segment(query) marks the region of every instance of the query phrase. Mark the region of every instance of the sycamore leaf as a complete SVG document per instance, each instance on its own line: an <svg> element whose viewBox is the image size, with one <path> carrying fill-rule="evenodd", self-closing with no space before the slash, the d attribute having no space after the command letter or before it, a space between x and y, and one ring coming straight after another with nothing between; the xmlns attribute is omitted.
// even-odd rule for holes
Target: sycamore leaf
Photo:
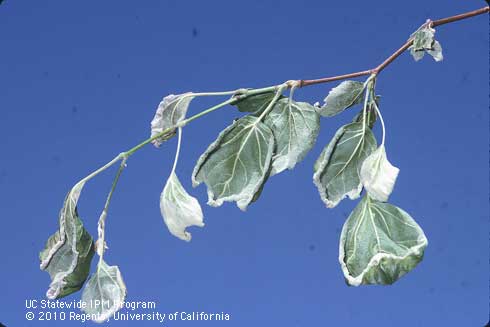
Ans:
<svg viewBox="0 0 490 327"><path fill-rule="evenodd" d="M349 81L344 81L330 91L326 98L324 99L325 103L322 107L317 109L320 115L327 117L330 117L338 114L350 107L361 102L364 89L364 83L361 82L348 80Z"/></svg>
<svg viewBox="0 0 490 327"><path fill-rule="evenodd" d="M191 234L186 231L186 227L196 225L194 226L204 227L202 209L197 199L189 195L183 187L175 173L172 172L161 194L160 201L160 207L163 218L171 234L183 240L187 241L191 241Z"/></svg>
<svg viewBox="0 0 490 327"><path fill-rule="evenodd" d="M362 164L360 172L360 178L363 185L371 198L381 202L386 202L391 194L399 172L398 168L393 166L387 159L386 152L384 145L381 145L378 149L369 155Z"/></svg>
<svg viewBox="0 0 490 327"><path fill-rule="evenodd" d="M339 250L339 259L346 281L349 285L356 286L363 284L392 284L415 267L423 258L424 251L428 243L423 231L411 217L408 213L397 207L387 203L378 202L365 196L348 218L342 229Z"/></svg>
<svg viewBox="0 0 490 327"><path fill-rule="evenodd" d="M247 112L253 115L260 115L268 106L275 96L275 92L269 92L265 93L255 95L248 96L233 103L233 105L237 107L240 112Z"/></svg>
<svg viewBox="0 0 490 327"><path fill-rule="evenodd" d="M189 105L193 98L192 93L183 93L185 94L175 95L172 94L167 96L161 101L151 122L151 137L153 137L181 121L185 118ZM157 148L165 141L175 135L175 129L152 142Z"/></svg>
<svg viewBox="0 0 490 327"><path fill-rule="evenodd" d="M78 291L82 286L89 274L90 266L94 253L93 239L85 229L78 215L77 208L77 203L84 183L78 183L70 190L65 199L63 207L60 212L59 217L59 230L54 233L48 240L45 247L40 253L40 266L41 270L46 270L50 275L52 281L46 295L50 299L54 299L63 297Z"/></svg>
<svg viewBox="0 0 490 327"><path fill-rule="evenodd" d="M92 320L99 323L106 321L108 319L123 306L127 291L126 287L119 270L118 266L108 266L105 261L101 259L98 264L96 271L89 279L82 293L82 301L86 304L82 309L85 313L89 314Z"/></svg>
<svg viewBox="0 0 490 327"><path fill-rule="evenodd" d="M274 138L271 129L254 116L246 116L239 119L220 133L217 139L213 142L199 159L194 169L192 176L193 185L196 186L203 182L208 186L208 204L212 206L220 206L225 201L236 201L237 205L241 210L245 210L250 203L256 199L259 192L268 175L271 165L274 146Z"/></svg>
<svg viewBox="0 0 490 327"><path fill-rule="evenodd" d="M340 128L315 163L315 169L313 180L319 191L321 198L329 208L333 208L343 199L347 196L351 199L358 198L362 189L362 185L359 175L359 171L363 160L376 149L376 141L370 128L363 129L363 124L358 122L345 125Z"/></svg>
<svg viewBox="0 0 490 327"><path fill-rule="evenodd" d="M435 40L435 29L427 26L421 28L412 34L413 42L409 49L411 54L416 62L423 58L425 52L429 53L437 62L443 60L442 48L439 42Z"/></svg>
<svg viewBox="0 0 490 327"><path fill-rule="evenodd" d="M264 121L272 130L276 145L276 149L273 158L271 176L287 169L293 169L297 162L301 161L311 149L314 145L320 129L320 121L319 116L314 107L305 102L299 102L291 101L287 98L282 98L275 104L273 108L267 115Z"/></svg>

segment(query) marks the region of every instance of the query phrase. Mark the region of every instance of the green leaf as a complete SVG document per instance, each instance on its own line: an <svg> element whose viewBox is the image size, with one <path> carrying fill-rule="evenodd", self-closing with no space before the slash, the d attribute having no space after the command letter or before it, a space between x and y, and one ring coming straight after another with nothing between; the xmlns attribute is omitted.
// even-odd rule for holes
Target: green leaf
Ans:
<svg viewBox="0 0 490 327"><path fill-rule="evenodd" d="M387 203L378 202L365 196L356 207L345 223L342 229L339 252L339 260L348 285L356 286L363 284L392 284L415 267L423 258L424 251L428 243L423 231L411 217L408 213L397 207Z"/></svg>
<svg viewBox="0 0 490 327"><path fill-rule="evenodd" d="M384 145L381 145L378 149L369 155L362 164L360 172L360 178L363 185L370 196L377 201L386 202L391 194L399 172L399 168L395 167L388 161Z"/></svg>
<svg viewBox="0 0 490 327"><path fill-rule="evenodd" d="M368 104L368 108L366 112L367 113L367 117L368 127L372 129L377 119L377 115L376 110L374 106L374 103L372 101ZM352 122L357 122L362 123L363 121L363 109L353 118ZM376 96L376 104L380 105L379 104L379 102L380 96Z"/></svg>
<svg viewBox="0 0 490 327"><path fill-rule="evenodd" d="M334 136L315 163L315 169L313 180L319 191L321 198L329 208L333 208L343 199L347 196L351 199L358 198L362 189L362 186L359 175L359 170L364 159L376 149L376 141L371 130L367 128L363 131L363 123L351 123L341 127Z"/></svg>
<svg viewBox="0 0 490 327"><path fill-rule="evenodd" d="M273 158L271 175L277 174L287 169L293 169L297 162L303 160L306 155L314 145L320 129L320 118L314 107L308 103L291 101L287 98L283 98L278 101L267 115L264 121L272 130L276 145L276 149Z"/></svg>
<svg viewBox="0 0 490 327"><path fill-rule="evenodd" d="M425 52L429 53L437 62L443 60L442 48L439 42L435 40L435 29L427 26L424 26L412 34L413 42L409 49L411 54L416 62L423 58Z"/></svg>
<svg viewBox="0 0 490 327"><path fill-rule="evenodd" d="M192 93L183 93L185 94L175 95L172 94L167 96L161 101L151 122L151 137L153 137L181 121L185 118L189 105L193 98ZM172 131L157 139L152 142L158 148L162 143L175 135L175 128Z"/></svg>
<svg viewBox="0 0 490 327"><path fill-rule="evenodd" d="M271 165L274 146L274 137L269 127L254 116L246 116L239 119L220 133L217 139L213 142L199 159L194 169L192 176L193 185L196 186L203 182L208 186L208 204L212 206L220 206L225 201L236 201L239 208L243 211L253 201L266 179Z"/></svg>
<svg viewBox="0 0 490 327"><path fill-rule="evenodd" d="M187 241L191 241L191 234L185 230L189 226L197 226L202 227L204 226L202 209L197 199L189 195L183 187L175 173L172 172L164 188L160 198L160 205L161 211L164 221L168 228L171 234L183 240Z"/></svg>
<svg viewBox="0 0 490 327"><path fill-rule="evenodd" d="M260 115L267 107L274 98L276 92L269 92L250 96L246 97L233 103L238 109L241 112L248 112L254 115Z"/></svg>
<svg viewBox="0 0 490 327"><path fill-rule="evenodd" d="M54 233L48 240L45 247L40 253L39 257L41 262L40 265L41 270L46 270L50 275L52 281L46 295L50 299L55 299L63 297L73 293L79 290L87 278L89 273L91 261L94 254L94 246L92 237L85 229L78 215L77 208L77 203L84 183L78 183L70 190L65 199L63 207L60 212L59 217L59 230Z"/></svg>
<svg viewBox="0 0 490 327"><path fill-rule="evenodd" d="M118 266L108 266L105 261L101 259L98 264L96 272L89 279L82 293L82 301L87 304L81 309L86 313L90 315L91 319L97 322L104 322L123 306L127 291L126 287L119 270Z"/></svg>
<svg viewBox="0 0 490 327"><path fill-rule="evenodd" d="M325 105L317 109L320 115L327 117L334 116L344 111L344 110L361 102L363 97L362 96L364 88L364 83L361 82L348 80L349 81L344 81L334 88L330 90L328 96L324 99Z"/></svg>

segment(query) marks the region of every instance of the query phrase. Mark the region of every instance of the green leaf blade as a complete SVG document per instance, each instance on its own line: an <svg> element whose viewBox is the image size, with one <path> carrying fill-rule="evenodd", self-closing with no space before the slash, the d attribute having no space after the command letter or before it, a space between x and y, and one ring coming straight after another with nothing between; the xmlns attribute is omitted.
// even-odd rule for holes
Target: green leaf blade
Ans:
<svg viewBox="0 0 490 327"><path fill-rule="evenodd" d="M372 132L369 128L363 128L363 124L357 122L342 126L336 133L331 141L325 148L315 164L315 169L313 177L314 183L317 187L321 198L325 203L328 208L334 208L343 198L348 197L354 199L358 198L362 189L362 185L359 175L359 171L362 163L376 148L376 141Z"/></svg>
<svg viewBox="0 0 490 327"><path fill-rule="evenodd" d="M45 247L40 253L40 269L48 272L52 280L46 295L49 299L57 299L73 293L77 291L82 287L88 276L92 259L95 252L93 240L89 233L86 231L78 215L77 208L77 203L84 183L79 183L74 186L67 195L59 216L59 229L48 240Z"/></svg>
<svg viewBox="0 0 490 327"><path fill-rule="evenodd" d="M268 92L259 94L248 96L233 103L233 105L237 107L240 112L246 112L256 116L260 115L264 111L274 98L276 92Z"/></svg>
<svg viewBox="0 0 490 327"><path fill-rule="evenodd" d="M236 201L238 207L242 210L246 210L247 206L256 198L270 171L274 146L274 139L273 134L269 127L254 116L245 116L235 122L220 133L217 139L213 142L199 159L192 174L192 180L194 187L204 182L208 189L208 204L212 206L220 206L225 201Z"/></svg>
<svg viewBox="0 0 490 327"><path fill-rule="evenodd" d="M271 176L279 173L287 169L293 169L297 163L304 159L304 158L314 145L320 129L320 117L313 106L305 102L297 102L284 98L276 103L271 111L266 117L264 121L272 130L276 145L276 149L273 158Z"/></svg>
<svg viewBox="0 0 490 327"><path fill-rule="evenodd" d="M82 300L86 305L81 309L86 313L90 315L94 322L102 323L108 319L123 306L127 291L126 287L118 267L116 266L108 266L104 260L100 260L95 273L89 279L82 293Z"/></svg>
<svg viewBox="0 0 490 327"><path fill-rule="evenodd" d="M342 230L339 249L339 259L344 275L348 284L354 286L370 284L380 284L385 285L393 283L410 271L423 259L423 255L428 242L424 232L408 213L393 205L376 201L365 196L356 207L347 220Z"/></svg>
<svg viewBox="0 0 490 327"><path fill-rule="evenodd" d="M326 98L324 99L325 105L317 109L320 115L327 117L331 117L336 115L342 112L348 108L357 104L362 101L362 96L365 86L362 82L347 80L349 81L344 81L330 91Z"/></svg>

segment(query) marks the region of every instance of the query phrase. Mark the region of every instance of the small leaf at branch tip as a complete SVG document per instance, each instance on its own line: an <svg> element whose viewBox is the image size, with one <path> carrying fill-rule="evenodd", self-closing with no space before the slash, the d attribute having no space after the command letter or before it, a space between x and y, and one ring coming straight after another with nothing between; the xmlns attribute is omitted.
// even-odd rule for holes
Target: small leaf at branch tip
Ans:
<svg viewBox="0 0 490 327"><path fill-rule="evenodd" d="M399 168L395 167L388 161L384 145L382 145L364 160L361 167L360 174L361 181L370 196L374 199L381 202L386 202L393 190L399 172Z"/></svg>
<svg viewBox="0 0 490 327"><path fill-rule="evenodd" d="M185 241L190 241L192 237L190 233L186 231L186 228L190 226L204 227L202 209L197 199L189 195L183 187L176 174L172 172L161 194L160 201L160 207L162 216L171 234Z"/></svg>
<svg viewBox="0 0 490 327"><path fill-rule="evenodd" d="M428 26L424 26L412 34L413 42L409 49L411 54L416 61L418 61L424 57L425 52L432 56L436 62L443 60L442 49L441 45L438 41L434 39L435 33L435 29Z"/></svg>
<svg viewBox="0 0 490 327"><path fill-rule="evenodd" d="M151 137L154 137L170 127L174 126L185 118L189 105L194 97L191 92L177 95L171 94L163 98L158 107L151 123ZM175 135L175 128L163 135L163 136L152 141L152 144L158 147L164 142Z"/></svg>

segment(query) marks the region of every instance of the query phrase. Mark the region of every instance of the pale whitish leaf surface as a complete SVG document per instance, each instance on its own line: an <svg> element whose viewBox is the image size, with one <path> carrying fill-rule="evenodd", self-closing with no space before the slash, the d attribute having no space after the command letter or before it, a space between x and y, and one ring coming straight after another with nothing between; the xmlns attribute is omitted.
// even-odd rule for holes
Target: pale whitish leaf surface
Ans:
<svg viewBox="0 0 490 327"><path fill-rule="evenodd" d="M265 93L255 95L249 96L237 101L233 104L238 108L240 112L248 112L254 115L258 115L262 113L267 107L273 99L275 95L275 92L269 92Z"/></svg>
<svg viewBox="0 0 490 327"><path fill-rule="evenodd" d="M185 230L190 226L204 227L202 209L197 199L189 195L183 187L175 173L172 172L161 194L160 201L160 207L163 218L171 234L183 240L187 241L191 241L191 234Z"/></svg>
<svg viewBox="0 0 490 327"><path fill-rule="evenodd" d="M360 172L360 178L364 187L370 196L377 201L386 202L394 187L399 172L398 168L393 166L387 159L386 152L384 145L382 145L366 158L362 164Z"/></svg>
<svg viewBox="0 0 490 327"><path fill-rule="evenodd" d="M39 254L40 260L40 268L48 272L52 280L46 295L50 299L61 298L77 291L81 288L88 276L90 268L90 264L94 254L93 239L85 229L78 215L77 208L77 203L84 183L78 183L70 190L65 199L63 207L60 212L59 217L59 228L47 241L45 247Z"/></svg>
<svg viewBox="0 0 490 327"><path fill-rule="evenodd" d="M338 130L333 138L323 151L314 166L315 171L313 178L314 182L318 189L321 198L329 208L333 208L343 199L347 196L351 199L358 198L362 189L362 185L359 175L359 171L363 160L376 149L376 141L370 128L363 129L363 123L352 123L343 126Z"/></svg>
<svg viewBox="0 0 490 327"><path fill-rule="evenodd" d="M413 43L410 47L410 52L414 59L418 61L424 57L425 52L429 53L433 57L435 61L439 61L443 60L442 48L439 42L434 39L435 33L435 29L428 27L424 27L412 34L413 39Z"/></svg>
<svg viewBox="0 0 490 327"><path fill-rule="evenodd" d="M185 94L175 95L172 94L167 96L161 101L151 122L151 137L153 137L181 121L185 118L189 105L193 98L192 93L183 93ZM165 141L175 134L175 128L173 130L152 142L157 148Z"/></svg>
<svg viewBox="0 0 490 327"><path fill-rule="evenodd" d="M361 102L364 88L364 83L356 81L352 81L344 81L330 91L326 98L324 99L325 103L322 107L317 109L320 115L327 117L330 117L338 114L350 107Z"/></svg>
<svg viewBox="0 0 490 327"><path fill-rule="evenodd" d="M424 232L408 213L397 207L387 203L378 202L366 196L359 203L344 224L341 234L339 253L339 260L348 285L356 286L363 284L391 284L410 271L421 261L428 242Z"/></svg>
<svg viewBox="0 0 490 327"><path fill-rule="evenodd" d="M273 131L276 147L273 157L271 175L279 173L286 169L293 169L296 163L301 161L311 149L314 145L320 129L320 118L314 107L308 103L291 101L287 98L283 98L278 101L267 115L264 121Z"/></svg>
<svg viewBox="0 0 490 327"><path fill-rule="evenodd" d="M220 133L217 139L213 142L199 159L194 169L192 176L193 185L196 186L203 182L207 185L208 193L208 204L212 206L220 206L225 201L236 201L237 205L241 210L245 210L250 203L256 199L270 171L274 146L274 138L270 128L256 117L246 116L239 119Z"/></svg>
<svg viewBox="0 0 490 327"><path fill-rule="evenodd" d="M126 287L118 267L116 266L108 266L104 260L100 260L95 273L90 278L84 288L82 295L82 301L87 305L82 309L85 313L89 314L93 321L100 323L105 321L121 308L124 302L127 292Z"/></svg>

